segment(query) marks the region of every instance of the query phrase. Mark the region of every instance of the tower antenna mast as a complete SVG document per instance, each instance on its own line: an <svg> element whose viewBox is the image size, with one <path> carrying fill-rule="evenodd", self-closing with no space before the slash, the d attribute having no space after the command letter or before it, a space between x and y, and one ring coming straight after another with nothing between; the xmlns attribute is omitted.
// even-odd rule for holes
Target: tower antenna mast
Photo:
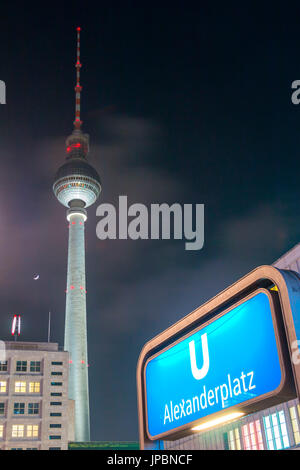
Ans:
<svg viewBox="0 0 300 470"><path fill-rule="evenodd" d="M80 84L80 69L82 65L80 61L80 34L81 28L77 26L77 57L75 65L76 69L76 76L75 97L75 118L74 125L75 129L80 130L82 122L80 119L80 113L81 95L82 87Z"/></svg>

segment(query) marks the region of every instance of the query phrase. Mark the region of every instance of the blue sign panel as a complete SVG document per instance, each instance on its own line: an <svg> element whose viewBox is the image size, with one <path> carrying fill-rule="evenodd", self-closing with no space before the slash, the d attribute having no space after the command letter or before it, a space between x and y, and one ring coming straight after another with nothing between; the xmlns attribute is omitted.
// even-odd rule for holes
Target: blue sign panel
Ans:
<svg viewBox="0 0 300 470"><path fill-rule="evenodd" d="M238 405L278 390L283 380L270 302L268 294L262 290L201 328L150 359L147 363L145 370L147 420L148 432L152 438L174 431L182 426L234 406L238 409Z"/></svg>

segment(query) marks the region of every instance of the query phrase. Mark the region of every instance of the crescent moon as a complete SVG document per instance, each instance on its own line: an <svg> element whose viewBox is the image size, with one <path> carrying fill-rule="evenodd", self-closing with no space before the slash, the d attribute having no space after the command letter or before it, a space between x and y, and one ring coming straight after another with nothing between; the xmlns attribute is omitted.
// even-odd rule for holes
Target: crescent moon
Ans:
<svg viewBox="0 0 300 470"><path fill-rule="evenodd" d="M33 278L34 280L38 280L40 276L39 275L35 275Z"/></svg>

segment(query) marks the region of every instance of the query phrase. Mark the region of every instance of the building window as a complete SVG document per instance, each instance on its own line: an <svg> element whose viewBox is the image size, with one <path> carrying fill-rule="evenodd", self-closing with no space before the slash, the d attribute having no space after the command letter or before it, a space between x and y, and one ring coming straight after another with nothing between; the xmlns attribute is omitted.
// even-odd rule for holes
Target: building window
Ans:
<svg viewBox="0 0 300 470"><path fill-rule="evenodd" d="M4 425L0 425L0 438L3 438L4 434Z"/></svg>
<svg viewBox="0 0 300 470"><path fill-rule="evenodd" d="M17 361L16 364L16 371L19 372L26 372L27 370L27 361Z"/></svg>
<svg viewBox="0 0 300 470"><path fill-rule="evenodd" d="M242 426L242 433L244 448L246 450L263 450L264 448L262 435L261 428L260 420L258 419Z"/></svg>
<svg viewBox="0 0 300 470"><path fill-rule="evenodd" d="M60 440L61 438L61 436L59 435L50 435L49 438L51 440L56 440L54 439Z"/></svg>
<svg viewBox="0 0 300 470"><path fill-rule="evenodd" d="M300 442L300 438L299 427L296 411L296 410L295 406L289 408L290 415L293 432L295 443L297 446Z"/></svg>
<svg viewBox="0 0 300 470"><path fill-rule="evenodd" d="M15 402L14 405L14 409L13 413L17 415L22 414L24 414L25 410L25 403L19 403Z"/></svg>
<svg viewBox="0 0 300 470"><path fill-rule="evenodd" d="M62 402L50 402L50 405L59 406L63 405L62 404Z"/></svg>
<svg viewBox="0 0 300 470"><path fill-rule="evenodd" d="M26 393L26 382L21 382L17 381L19 382L15 382L15 393Z"/></svg>
<svg viewBox="0 0 300 470"><path fill-rule="evenodd" d="M223 433L224 447L225 450L229 450L229 444L228 437L228 433L224 432L226 433Z"/></svg>
<svg viewBox="0 0 300 470"><path fill-rule="evenodd" d="M50 373L52 374L50 375L55 376L61 376L64 374L61 372L54 371Z"/></svg>
<svg viewBox="0 0 300 470"><path fill-rule="evenodd" d="M37 425L27 425L27 437L38 437L39 433L39 426Z"/></svg>
<svg viewBox="0 0 300 470"><path fill-rule="evenodd" d="M40 361L31 361L30 364L30 372L40 372L41 368L40 365Z"/></svg>
<svg viewBox="0 0 300 470"><path fill-rule="evenodd" d="M51 396L62 396L62 393L58 392L53 392L52 391Z"/></svg>
<svg viewBox="0 0 300 470"><path fill-rule="evenodd" d="M62 382L51 382L51 386L62 386Z"/></svg>
<svg viewBox="0 0 300 470"><path fill-rule="evenodd" d="M50 413L50 416L53 417L58 417L62 416L62 413Z"/></svg>
<svg viewBox="0 0 300 470"><path fill-rule="evenodd" d="M0 393L6 393L6 381L0 381Z"/></svg>
<svg viewBox="0 0 300 470"><path fill-rule="evenodd" d="M61 447L49 447L49 450L61 450Z"/></svg>
<svg viewBox="0 0 300 470"><path fill-rule="evenodd" d="M30 382L29 385L29 393L40 393L40 382Z"/></svg>
<svg viewBox="0 0 300 470"><path fill-rule="evenodd" d="M32 415L36 415L39 414L39 403L29 403L28 406L28 414Z"/></svg>
<svg viewBox="0 0 300 470"><path fill-rule="evenodd" d="M0 361L0 372L6 372L8 369L8 365L7 361Z"/></svg>
<svg viewBox="0 0 300 470"><path fill-rule="evenodd" d="M51 365L55 365L58 366L63 365L63 362L51 362Z"/></svg>
<svg viewBox="0 0 300 470"><path fill-rule="evenodd" d="M0 417L2 414L2 417L5 413L5 404L6 403L2 402L0 404Z"/></svg>
<svg viewBox="0 0 300 470"><path fill-rule="evenodd" d="M229 431L228 435L229 439L228 438L229 448L231 450L241 450L241 445L239 428L235 428Z"/></svg>
<svg viewBox="0 0 300 470"><path fill-rule="evenodd" d="M268 449L273 450L278 450L284 448L286 448L290 446L286 424L284 412L285 411L281 410L265 417L264 418L264 422Z"/></svg>
<svg viewBox="0 0 300 470"><path fill-rule="evenodd" d="M18 438L19 437L24 437L24 425L13 425L12 428L12 437Z"/></svg>
<svg viewBox="0 0 300 470"><path fill-rule="evenodd" d="M61 428L61 424L59 424L51 423L50 426L50 428Z"/></svg>

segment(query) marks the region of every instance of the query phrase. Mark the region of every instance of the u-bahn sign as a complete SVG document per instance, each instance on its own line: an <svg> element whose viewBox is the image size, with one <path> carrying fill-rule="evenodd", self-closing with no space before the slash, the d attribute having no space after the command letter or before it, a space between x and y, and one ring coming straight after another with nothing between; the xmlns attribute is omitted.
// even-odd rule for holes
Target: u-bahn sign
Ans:
<svg viewBox="0 0 300 470"><path fill-rule="evenodd" d="M239 413L248 414L295 397L300 381L300 361L292 361L292 345L298 344L296 331L300 326L300 279L297 273L281 270L268 266L258 268L146 344L141 353L138 364L137 377L140 441L141 448L153 448L160 439L175 439L191 433L194 427L204 426L208 421ZM296 318L299 310L299 326Z"/></svg>
<svg viewBox="0 0 300 470"><path fill-rule="evenodd" d="M177 428L231 407L278 394L285 387L286 375L272 295L266 290L261 289L229 309L222 312L213 319L184 337L171 346L151 357L146 363L144 374L146 389L146 404L148 433L152 437L160 437Z"/></svg>

